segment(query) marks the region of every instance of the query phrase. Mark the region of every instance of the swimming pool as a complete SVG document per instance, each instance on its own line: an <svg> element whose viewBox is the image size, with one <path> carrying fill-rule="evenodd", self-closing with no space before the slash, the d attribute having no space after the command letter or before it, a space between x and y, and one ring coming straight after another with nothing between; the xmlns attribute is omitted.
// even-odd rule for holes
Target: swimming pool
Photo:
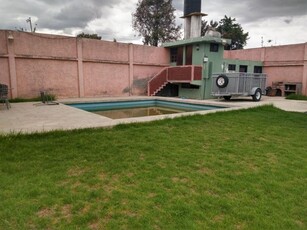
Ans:
<svg viewBox="0 0 307 230"><path fill-rule="evenodd" d="M182 102L167 101L165 100L152 99L150 100L122 101L101 102L81 103L77 103L67 104L67 105L103 116L108 117L112 119L118 119L136 117L152 116L170 114L188 112L206 110L221 109L226 107L197 104Z"/></svg>

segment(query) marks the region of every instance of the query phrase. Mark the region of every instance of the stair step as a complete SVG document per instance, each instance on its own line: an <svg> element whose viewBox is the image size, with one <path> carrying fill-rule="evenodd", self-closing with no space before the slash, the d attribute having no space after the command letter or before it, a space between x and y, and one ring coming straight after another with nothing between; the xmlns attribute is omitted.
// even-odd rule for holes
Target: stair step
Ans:
<svg viewBox="0 0 307 230"><path fill-rule="evenodd" d="M150 96L154 96L168 84L168 82L163 83L157 90L153 91L155 92Z"/></svg>

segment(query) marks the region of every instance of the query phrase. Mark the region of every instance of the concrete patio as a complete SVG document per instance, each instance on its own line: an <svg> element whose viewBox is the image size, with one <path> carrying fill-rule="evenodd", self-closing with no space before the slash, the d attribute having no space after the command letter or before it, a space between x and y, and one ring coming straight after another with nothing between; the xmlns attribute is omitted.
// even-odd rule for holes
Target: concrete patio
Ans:
<svg viewBox="0 0 307 230"><path fill-rule="evenodd" d="M59 105L47 105L35 102L19 103L11 103L11 109L7 110L5 106L1 104L0 107L0 134L15 133L22 133L43 132L55 130L66 130L99 127L111 127L118 124L137 122L145 122L167 118L173 118L188 115L213 113L219 111L227 111L240 109L254 107L266 104L272 104L281 109L286 111L303 112L307 112L307 101L299 101L287 100L281 97L265 97L259 102L254 102L249 98L241 98L228 101L214 99L201 101L196 100L173 98L162 98L165 100L199 103L204 104L228 107L224 109L190 112L177 114L163 115L148 117L131 118L127 119L119 119L115 120L78 109L66 105L63 103L82 102L115 101L122 100L141 100L148 99L148 97L118 97L116 98L82 98L64 99L58 100ZM155 97L153 98L157 99L160 97Z"/></svg>

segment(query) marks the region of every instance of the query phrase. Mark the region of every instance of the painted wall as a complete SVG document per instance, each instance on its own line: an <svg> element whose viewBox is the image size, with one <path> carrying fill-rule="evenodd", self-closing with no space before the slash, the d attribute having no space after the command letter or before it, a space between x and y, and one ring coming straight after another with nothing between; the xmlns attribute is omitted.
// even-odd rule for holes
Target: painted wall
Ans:
<svg viewBox="0 0 307 230"><path fill-rule="evenodd" d="M193 83L200 86L199 89L195 89L183 88L179 85L179 97L185 98L198 99L205 99L212 98L211 93L211 89L212 79L209 77L214 73L218 73L222 72L223 55L224 49L223 45L219 44L218 52L214 52L210 51L210 41L203 41L198 43L194 43L193 46L192 65L201 65L203 68L203 72L202 74L203 80L199 81L194 81ZM205 55L208 59L208 62L204 62ZM185 52L183 58L185 61Z"/></svg>
<svg viewBox="0 0 307 230"><path fill-rule="evenodd" d="M18 58L16 61L17 85L11 87L17 88L18 96L16 97L25 98L38 96L40 90L48 90L52 93L61 97L78 97L77 70L77 63L71 61L47 60L42 60L38 59L34 61L30 59Z"/></svg>
<svg viewBox="0 0 307 230"><path fill-rule="evenodd" d="M303 44L299 44L280 46L241 50L229 51L224 51L224 58L227 59L250 60L259 61L263 61L264 65L263 72L268 74L267 85L271 87L273 82L298 82L302 83L302 94L307 95L307 43Z"/></svg>
<svg viewBox="0 0 307 230"><path fill-rule="evenodd" d="M3 84L5 84L9 86L9 88L11 88L10 85L9 68L9 66L7 58L6 59L2 58L0 58L0 82Z"/></svg>
<svg viewBox="0 0 307 230"><path fill-rule="evenodd" d="M235 50L230 50L232 51L226 50L224 52L224 59L237 59L242 60L259 61L263 61L263 52L265 48L256 48L258 49L253 49Z"/></svg>
<svg viewBox="0 0 307 230"><path fill-rule="evenodd" d="M204 86L202 85L198 88L200 89L191 89L182 87L182 84L179 84L179 96L180 98L193 99L203 99L203 92Z"/></svg>
<svg viewBox="0 0 307 230"><path fill-rule="evenodd" d="M262 66L263 68L263 62L259 61L250 61L234 59L224 59L225 66L226 65L236 65L236 72L239 72L240 68L241 65L246 66L247 66L247 72L252 73L254 73L254 67L257 66Z"/></svg>
<svg viewBox="0 0 307 230"><path fill-rule="evenodd" d="M211 92L212 82L212 78L211 78L213 73L219 73L223 72L222 66L223 62L224 45L220 44L219 45L218 52L211 52L210 49L210 43L206 43L205 46L205 55L208 56L208 63L204 63L204 68L205 72L204 79L204 94L203 98L212 98Z"/></svg>
<svg viewBox="0 0 307 230"><path fill-rule="evenodd" d="M23 98L38 97L41 90L47 90L54 94L59 98L80 97L117 96L142 95L147 95L147 84L148 80L161 70L164 66L169 66L169 49L153 47L121 43L87 39L79 39L72 37L20 32L4 30L0 30L0 82L9 85L11 98L21 97Z"/></svg>

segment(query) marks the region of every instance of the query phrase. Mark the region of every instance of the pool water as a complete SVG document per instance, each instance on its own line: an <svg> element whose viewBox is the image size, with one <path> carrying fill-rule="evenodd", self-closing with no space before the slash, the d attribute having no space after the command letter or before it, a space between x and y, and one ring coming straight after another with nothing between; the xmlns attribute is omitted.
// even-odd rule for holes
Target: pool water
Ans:
<svg viewBox="0 0 307 230"><path fill-rule="evenodd" d="M126 109L116 109L103 111L93 111L93 113L103 116L113 119L119 119L126 118L139 117L152 116L169 114L180 113L189 111L191 110L176 109L161 107L156 106L154 107L132 108Z"/></svg>
<svg viewBox="0 0 307 230"><path fill-rule="evenodd" d="M117 119L137 117L153 116L160 115L179 113L195 111L208 110L224 108L225 107L212 106L201 104L195 104L191 103L160 100L151 99L151 100L125 101L98 102L85 103L81 103L67 104L67 105L103 116L108 117L112 119Z"/></svg>

